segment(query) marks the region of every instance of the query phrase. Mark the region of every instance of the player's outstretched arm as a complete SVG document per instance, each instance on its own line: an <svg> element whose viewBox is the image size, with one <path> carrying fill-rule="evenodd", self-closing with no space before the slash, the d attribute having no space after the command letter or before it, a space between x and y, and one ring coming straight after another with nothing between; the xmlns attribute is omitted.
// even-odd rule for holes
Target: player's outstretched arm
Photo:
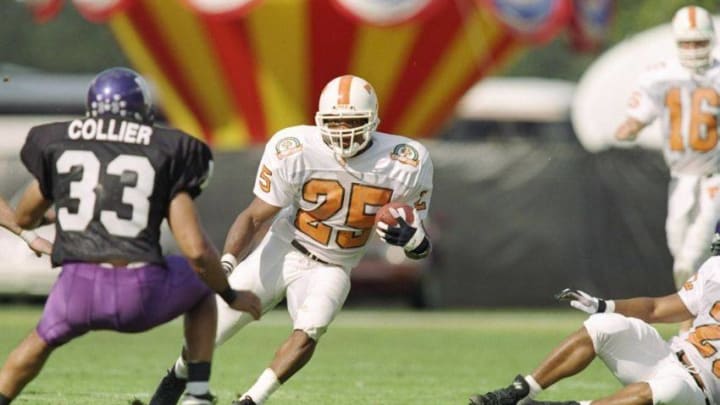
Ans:
<svg viewBox="0 0 720 405"><path fill-rule="evenodd" d="M29 229L36 228L42 220L45 213L51 205L51 201L45 199L40 191L39 185L37 181L33 181L28 187L22 197L17 210L14 215L11 208L4 200L0 199L0 224L20 236L37 255L46 254L51 254L52 250L52 243L38 235Z"/></svg>
<svg viewBox="0 0 720 405"><path fill-rule="evenodd" d="M271 205L261 199L256 197L237 217L229 230L226 238L223 252L222 263L224 270L229 274L237 265L237 258L245 256L253 238L263 224L275 216L282 208Z"/></svg>
<svg viewBox="0 0 720 405"><path fill-rule="evenodd" d="M217 251L206 235L200 223L192 198L186 193L179 193L173 199L170 205L168 219L170 227L181 251L188 259L195 270L209 287L223 298L233 309L250 313L255 319L259 319L261 312L261 305L257 296L249 291L236 291L231 288L221 266Z"/></svg>
<svg viewBox="0 0 720 405"><path fill-rule="evenodd" d="M615 133L615 138L620 141L632 141L636 139L639 133L647 124L640 121L634 118L628 117L618 128Z"/></svg>
<svg viewBox="0 0 720 405"><path fill-rule="evenodd" d="M626 316L640 319L650 323L670 323L679 322L694 318L680 297L677 293L661 297L640 297L618 300L606 300L592 296L580 290L567 288L554 296L560 301L567 301L572 307L590 314L606 312L615 312Z"/></svg>

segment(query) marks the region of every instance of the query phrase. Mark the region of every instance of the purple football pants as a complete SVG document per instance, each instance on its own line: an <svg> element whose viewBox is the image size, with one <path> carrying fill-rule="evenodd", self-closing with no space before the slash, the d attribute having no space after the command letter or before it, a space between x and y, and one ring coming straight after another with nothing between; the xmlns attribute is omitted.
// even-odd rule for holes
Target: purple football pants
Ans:
<svg viewBox="0 0 720 405"><path fill-rule="evenodd" d="M109 268L93 263L68 263L63 265L61 272L46 302L42 317L37 327L37 332L42 339L51 346L59 346L92 330L112 330L129 333L142 332L169 321L191 310L213 292L199 278L184 258L177 256L167 256L166 265L150 264L136 268L115 267Z"/></svg>

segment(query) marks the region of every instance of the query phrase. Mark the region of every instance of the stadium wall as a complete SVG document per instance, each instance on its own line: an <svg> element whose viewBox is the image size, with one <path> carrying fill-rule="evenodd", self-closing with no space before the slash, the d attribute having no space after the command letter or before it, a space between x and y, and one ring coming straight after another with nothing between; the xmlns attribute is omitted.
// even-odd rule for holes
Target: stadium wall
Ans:
<svg viewBox="0 0 720 405"><path fill-rule="evenodd" d="M538 137L510 137L475 141L427 141L435 166L435 186L431 208L432 230L437 256L425 277L426 287L435 291L434 304L441 307L546 306L553 304L552 294L565 287L576 287L604 297L665 294L672 291L671 259L665 244L664 227L668 176L662 159L656 152L638 149L610 150L594 154L586 151L576 142ZM210 185L198 200L201 217L214 242L221 247L227 230L237 214L252 198L252 184L262 150L257 148L245 151L217 153L215 173ZM4 154L0 159L3 174L0 191L4 197L13 196L29 179L16 154Z"/></svg>

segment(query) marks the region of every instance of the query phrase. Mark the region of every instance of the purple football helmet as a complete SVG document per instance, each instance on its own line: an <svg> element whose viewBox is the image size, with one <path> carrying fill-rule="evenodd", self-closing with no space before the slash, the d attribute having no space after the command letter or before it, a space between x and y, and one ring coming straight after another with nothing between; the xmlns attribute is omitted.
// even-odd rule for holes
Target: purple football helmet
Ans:
<svg viewBox="0 0 720 405"><path fill-rule="evenodd" d="M88 117L110 116L137 121L143 123L152 124L153 119L152 104L149 88L144 78L134 71L130 69L119 67L114 67L103 71L96 75L89 86L86 102L86 112Z"/></svg>

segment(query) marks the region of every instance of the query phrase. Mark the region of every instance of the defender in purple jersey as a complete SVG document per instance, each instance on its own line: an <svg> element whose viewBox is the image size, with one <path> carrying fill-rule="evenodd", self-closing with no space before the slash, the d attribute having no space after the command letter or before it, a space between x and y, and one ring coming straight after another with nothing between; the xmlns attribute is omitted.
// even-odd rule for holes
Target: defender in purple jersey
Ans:
<svg viewBox="0 0 720 405"><path fill-rule="evenodd" d="M0 373L0 405L8 405L39 372L54 349L92 330L112 330L129 333L143 332L184 314L186 344L182 354L190 363L183 405L210 404L214 402L208 384L217 318L214 290L236 310L248 312L256 318L260 317L260 302L252 292L233 290L228 284L215 249L205 236L193 203L209 179L212 169L212 154L206 144L180 131L152 125L152 110L148 88L141 76L129 69L115 68L101 72L91 83L87 94L87 118L38 126L31 129L21 152L21 159L35 179L24 193L14 219L23 230L33 228L52 204L57 212L55 244L52 253L52 264L63 268L50 294L38 326L9 356ZM185 258L177 256L163 257L159 243L160 223L166 218Z"/></svg>

